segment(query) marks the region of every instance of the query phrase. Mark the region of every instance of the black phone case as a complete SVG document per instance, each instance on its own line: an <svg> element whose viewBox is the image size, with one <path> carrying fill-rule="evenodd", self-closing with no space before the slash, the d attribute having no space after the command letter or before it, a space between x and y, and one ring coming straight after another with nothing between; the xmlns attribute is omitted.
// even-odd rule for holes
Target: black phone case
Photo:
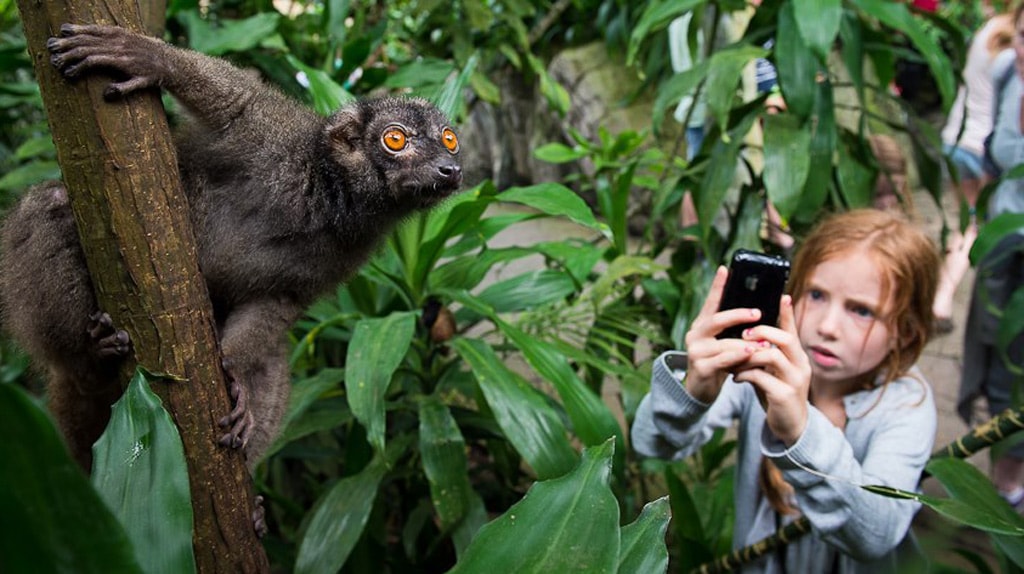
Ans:
<svg viewBox="0 0 1024 574"><path fill-rule="evenodd" d="M762 312L760 320L727 328L717 335L717 338L741 338L744 329L760 324L776 325L778 321L780 299L784 291L790 269L790 262L784 258L739 248L734 254L730 266L730 271L719 308L721 310L736 308L758 308Z"/></svg>

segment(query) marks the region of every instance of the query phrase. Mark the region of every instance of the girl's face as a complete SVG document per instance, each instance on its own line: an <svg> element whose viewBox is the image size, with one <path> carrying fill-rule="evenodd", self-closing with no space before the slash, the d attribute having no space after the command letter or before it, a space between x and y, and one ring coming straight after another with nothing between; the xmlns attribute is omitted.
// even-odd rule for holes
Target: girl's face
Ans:
<svg viewBox="0 0 1024 574"><path fill-rule="evenodd" d="M883 300L883 276L874 261L862 251L851 251L818 264L809 275L807 285L795 309L800 340L811 361L813 376L812 381L816 384L824 382L851 385L858 383L859 377L877 367L895 346L895 338L884 319L892 306L892 295Z"/></svg>

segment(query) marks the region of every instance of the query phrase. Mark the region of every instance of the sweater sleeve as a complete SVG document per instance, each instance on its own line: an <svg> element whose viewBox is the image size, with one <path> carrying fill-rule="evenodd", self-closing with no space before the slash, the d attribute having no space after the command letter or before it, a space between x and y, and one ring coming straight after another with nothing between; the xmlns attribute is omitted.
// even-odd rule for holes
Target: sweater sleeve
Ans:
<svg viewBox="0 0 1024 574"><path fill-rule="evenodd" d="M893 550L905 538L919 503L887 497L864 490L861 485L883 485L912 492L917 490L923 469L930 456L937 423L934 402L929 386L925 383L915 382L923 390L914 401L905 396L894 404L880 403L868 414L874 427L862 459L858 461L842 430L836 427L817 409L810 407L808 424L802 436L789 449L765 427L762 436L762 451L782 470L784 477L794 488L798 506L820 537L855 559L864 561L878 559Z"/></svg>
<svg viewBox="0 0 1024 574"><path fill-rule="evenodd" d="M744 403L744 390L750 385L736 385L727 380L714 404L709 405L696 399L687 391L682 383L686 366L686 353L668 351L655 360L652 370L651 390L641 401L631 429L631 440L636 451L643 456L675 460L685 458L707 442L718 428L728 427L741 411Z"/></svg>

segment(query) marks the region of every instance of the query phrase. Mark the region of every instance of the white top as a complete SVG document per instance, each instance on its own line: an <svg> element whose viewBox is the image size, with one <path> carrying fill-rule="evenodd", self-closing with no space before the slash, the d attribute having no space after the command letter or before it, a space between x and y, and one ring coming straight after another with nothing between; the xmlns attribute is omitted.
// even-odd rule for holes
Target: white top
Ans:
<svg viewBox="0 0 1024 574"><path fill-rule="evenodd" d="M1001 26L1000 21L1007 16L997 16L988 20L976 34L970 45L963 73L963 83L959 88L958 93L941 134L943 143L957 146L980 156L984 154L984 139L993 129L993 84L991 68L998 52L990 53L988 45L993 33ZM958 142L957 137L966 111L966 121L963 132Z"/></svg>

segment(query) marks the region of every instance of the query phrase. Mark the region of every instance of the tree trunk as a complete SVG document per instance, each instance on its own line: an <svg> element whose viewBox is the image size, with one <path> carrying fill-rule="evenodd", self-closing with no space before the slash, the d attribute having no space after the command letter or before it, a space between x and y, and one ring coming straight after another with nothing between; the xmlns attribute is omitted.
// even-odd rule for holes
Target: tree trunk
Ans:
<svg viewBox="0 0 1024 574"><path fill-rule="evenodd" d="M254 507L251 482L241 452L218 447L218 419L229 412L230 404L220 363L208 293L198 268L195 242L164 112L157 92L137 93L122 101L106 102L101 95L110 79L94 74L73 84L65 81L50 64L46 43L63 22L117 24L137 31L142 29L141 3L124 0L61 0L57 1L19 0L18 4L57 151L99 305L132 337L136 361L154 373L167 373L171 378L152 384L179 427L188 464L195 525L193 544L199 572L268 572L267 556L255 535L252 519Z"/></svg>

